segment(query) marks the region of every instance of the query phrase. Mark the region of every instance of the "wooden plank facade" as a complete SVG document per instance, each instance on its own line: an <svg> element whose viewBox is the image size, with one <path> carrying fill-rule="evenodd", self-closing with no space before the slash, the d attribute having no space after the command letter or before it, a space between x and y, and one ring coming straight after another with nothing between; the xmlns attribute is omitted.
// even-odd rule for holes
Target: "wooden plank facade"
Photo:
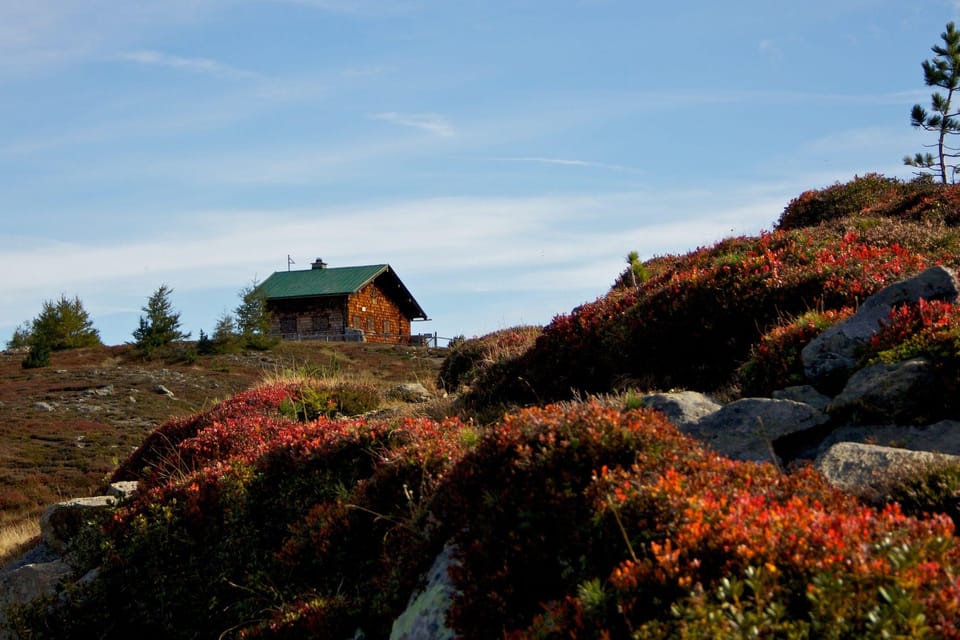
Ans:
<svg viewBox="0 0 960 640"><path fill-rule="evenodd" d="M411 340L411 320L428 318L389 265L373 265L358 267L329 268L319 258L310 269L275 273L260 286L272 319L271 333L286 339L302 340L309 339L336 341L361 341L403 343Z"/></svg>

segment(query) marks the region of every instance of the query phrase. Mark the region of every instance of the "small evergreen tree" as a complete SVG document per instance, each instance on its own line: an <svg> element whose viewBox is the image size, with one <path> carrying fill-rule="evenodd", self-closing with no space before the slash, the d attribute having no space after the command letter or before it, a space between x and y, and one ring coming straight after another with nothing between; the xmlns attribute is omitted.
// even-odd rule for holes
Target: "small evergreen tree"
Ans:
<svg viewBox="0 0 960 640"><path fill-rule="evenodd" d="M92 320L77 296L69 300L64 294L58 301L44 301L39 315L31 321L17 327L7 344L8 348L30 347L29 367L47 366L50 352L74 348L95 347L101 344L99 332L93 326Z"/></svg>
<svg viewBox="0 0 960 640"><path fill-rule="evenodd" d="M163 284L150 297L146 306L141 309L147 315L139 317L139 326L133 333L137 346L145 355L150 356L157 349L189 338L191 333L185 333L180 330L180 313L174 312L170 297L174 291Z"/></svg>
<svg viewBox="0 0 960 640"><path fill-rule="evenodd" d="M29 347L31 334L30 326L30 322L17 326L7 344L7 349L16 349Z"/></svg>
<svg viewBox="0 0 960 640"><path fill-rule="evenodd" d="M29 354L22 360L22 367L26 369L47 367L50 363L51 348L45 335L41 333L31 337Z"/></svg>
<svg viewBox="0 0 960 640"><path fill-rule="evenodd" d="M258 283L255 279L251 284L240 291L241 303L235 310L236 322L237 329L247 347L257 349L267 349L275 345L277 341L270 337L271 317L266 305L266 299L258 287Z"/></svg>
<svg viewBox="0 0 960 640"><path fill-rule="evenodd" d="M213 348L216 353L226 353L237 350L240 348L238 335L234 318L228 312L224 311L217 321L212 336L212 342Z"/></svg>
<svg viewBox="0 0 960 640"><path fill-rule="evenodd" d="M626 256L626 260L629 266L629 275L632 286L636 289L644 282L649 279L650 275L644 263L640 260L638 252L632 251Z"/></svg>
<svg viewBox="0 0 960 640"><path fill-rule="evenodd" d="M934 45L931 50L937 55L931 60L925 60L922 65L926 85L940 88L946 91L946 95L939 92L933 92L931 100L932 112L928 113L920 104L915 104L911 112L911 123L913 127L937 133L937 143L928 146L937 149L937 156L930 153L918 153L904 158L904 164L922 169L932 169L938 172L942 183L946 184L948 180L947 175L949 168L952 181L958 169L956 159L960 157L959 149L946 145L947 135L960 133L960 113L952 107L954 95L960 86L960 32L955 29L954 22L946 24L946 31L940 35L944 46ZM921 170L917 175L926 175Z"/></svg>
<svg viewBox="0 0 960 640"><path fill-rule="evenodd" d="M199 355L211 355L217 352L213 341L201 328L196 347L196 353Z"/></svg>
<svg viewBox="0 0 960 640"><path fill-rule="evenodd" d="M42 336L51 351L57 351L66 349L99 346L101 343L99 333L95 328L79 297L69 299L62 294L58 302L45 301L40 314L32 321L31 342Z"/></svg>

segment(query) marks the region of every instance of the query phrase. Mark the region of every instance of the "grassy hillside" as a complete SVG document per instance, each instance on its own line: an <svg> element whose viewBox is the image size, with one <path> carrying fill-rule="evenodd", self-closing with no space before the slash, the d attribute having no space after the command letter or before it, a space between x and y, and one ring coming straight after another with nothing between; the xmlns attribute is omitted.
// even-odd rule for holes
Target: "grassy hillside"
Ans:
<svg viewBox="0 0 960 640"><path fill-rule="evenodd" d="M529 349L507 354L491 366L480 361L476 369L459 376L472 381L465 403L475 408L507 403L529 404L568 398L575 392L602 392L614 389L666 389L675 387L737 395L745 385L750 392L788 383L791 363L760 363L786 367L782 379L767 380L768 369L751 370L750 361L763 357L763 345L792 337L796 346L839 319L880 288L938 263L955 268L960 262L960 187L916 182L906 183L870 174L846 184L804 193L788 205L774 230L754 237L736 237L680 255L659 256L646 262L637 284L625 271L607 295L554 318ZM805 333L800 326L814 326ZM468 342L461 350L475 348Z"/></svg>
<svg viewBox="0 0 960 640"><path fill-rule="evenodd" d="M92 495L101 490L105 480L160 424L175 416L187 416L221 401L267 377L289 370L304 370L329 379L366 380L384 390L397 383L421 380L430 387L441 363L440 351L368 344L285 343L270 352L207 356L186 360L177 357L143 360L131 346L103 347L54 352L51 367L29 370L21 368L22 353L0 353L0 409L4 418L0 424L0 558L38 533L38 516L45 506L64 499ZM173 398L156 392L157 385L163 385L173 393Z"/></svg>
<svg viewBox="0 0 960 640"><path fill-rule="evenodd" d="M385 638L441 549L453 547L456 563L449 573L456 588L446 622L463 638L803 638L960 637L960 548L947 515L906 516L896 504L866 504L827 485L814 470L732 461L715 454L618 389L688 387L738 395L743 388L772 387L792 379L799 347L879 288L936 262L956 266L960 247L954 189L871 176L802 195L789 205L775 230L757 237L734 238L679 256L661 256L645 263L638 283L625 272L607 295L539 328L518 328L467 341L451 351L439 372L440 383L461 391L462 417L328 416L331 399L343 407L339 388L313 376L278 377L192 414L168 420L113 475L141 480L141 493L74 550L78 574L99 565L98 578L18 613L22 637L127 638L145 629L167 638L353 638ZM947 366L959 359L960 312L951 304L904 308L864 357L895 359L925 352ZM602 393L596 398L543 405L546 400L568 399L578 391Z"/></svg>

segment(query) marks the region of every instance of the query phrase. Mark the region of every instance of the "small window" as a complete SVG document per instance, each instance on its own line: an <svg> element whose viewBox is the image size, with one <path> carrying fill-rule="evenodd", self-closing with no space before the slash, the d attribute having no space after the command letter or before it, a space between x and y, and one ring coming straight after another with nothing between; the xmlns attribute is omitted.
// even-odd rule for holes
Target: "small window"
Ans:
<svg viewBox="0 0 960 640"><path fill-rule="evenodd" d="M355 329L361 329L362 327L360 317L356 315L354 315L351 319L351 326Z"/></svg>
<svg viewBox="0 0 960 640"><path fill-rule="evenodd" d="M315 332L324 332L329 330L329 319L325 316L314 316L312 319L312 330Z"/></svg>
<svg viewBox="0 0 960 640"><path fill-rule="evenodd" d="M367 332L373 334L371 333L375 333L376 329L375 319L373 317L369 317L367 321Z"/></svg>
<svg viewBox="0 0 960 640"><path fill-rule="evenodd" d="M291 334L297 334L297 318L294 316L286 316L280 318L280 327L281 333L286 335Z"/></svg>
<svg viewBox="0 0 960 640"><path fill-rule="evenodd" d="M372 301L375 301L377 298L377 290L375 287L371 286L369 290L369 296Z"/></svg>
<svg viewBox="0 0 960 640"><path fill-rule="evenodd" d="M386 335L391 335L392 333L392 329L390 320L385 319L383 322L383 333Z"/></svg>

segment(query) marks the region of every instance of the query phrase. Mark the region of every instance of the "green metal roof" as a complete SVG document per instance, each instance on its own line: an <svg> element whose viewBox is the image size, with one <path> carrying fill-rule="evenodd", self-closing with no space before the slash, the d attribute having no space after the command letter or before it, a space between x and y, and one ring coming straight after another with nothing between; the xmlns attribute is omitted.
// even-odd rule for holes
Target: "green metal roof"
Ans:
<svg viewBox="0 0 960 640"><path fill-rule="evenodd" d="M376 279L381 278L378 286L391 296L410 319L427 319L427 315L419 305L388 264L330 268L328 267L274 273L259 285L258 289L267 300L349 295L357 292L366 285Z"/></svg>
<svg viewBox="0 0 960 640"><path fill-rule="evenodd" d="M381 273L390 268L388 264L301 270L274 273L258 287L267 299L340 295L355 293Z"/></svg>

